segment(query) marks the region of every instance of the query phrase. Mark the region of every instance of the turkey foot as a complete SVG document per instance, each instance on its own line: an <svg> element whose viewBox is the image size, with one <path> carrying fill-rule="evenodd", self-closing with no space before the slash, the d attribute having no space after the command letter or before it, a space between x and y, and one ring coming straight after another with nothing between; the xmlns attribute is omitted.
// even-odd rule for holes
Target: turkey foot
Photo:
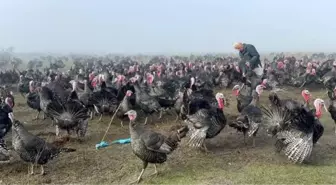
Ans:
<svg viewBox="0 0 336 185"><path fill-rule="evenodd" d="M244 133L244 141L245 147L247 145L246 138L246 133L244 131L243 135Z"/></svg>
<svg viewBox="0 0 336 185"><path fill-rule="evenodd" d="M163 110L160 110L159 120L160 118L161 120L162 116Z"/></svg>
<svg viewBox="0 0 336 185"><path fill-rule="evenodd" d="M124 127L123 122L123 121L120 122L122 129Z"/></svg>
<svg viewBox="0 0 336 185"><path fill-rule="evenodd" d="M148 120L148 117L146 117L144 125L146 125Z"/></svg>
<svg viewBox="0 0 336 185"><path fill-rule="evenodd" d="M177 115L175 121L176 124L179 119L179 115Z"/></svg>
<svg viewBox="0 0 336 185"><path fill-rule="evenodd" d="M93 111L90 111L90 120L93 120Z"/></svg>

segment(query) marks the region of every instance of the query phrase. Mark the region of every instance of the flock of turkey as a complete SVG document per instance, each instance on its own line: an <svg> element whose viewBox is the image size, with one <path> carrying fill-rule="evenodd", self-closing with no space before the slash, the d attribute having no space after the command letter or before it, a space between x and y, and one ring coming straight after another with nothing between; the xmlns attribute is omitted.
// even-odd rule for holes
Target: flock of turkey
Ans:
<svg viewBox="0 0 336 185"><path fill-rule="evenodd" d="M275 138L277 151L284 153L293 163L301 163L308 159L316 143L323 134L324 128L319 119L324 108L336 122L336 79L336 63L330 60L325 62L293 60L293 57L281 58L271 62L265 63L263 76L258 76L253 70L243 78L237 64L233 58L222 58L209 61L196 60L192 62L173 59L157 58L146 64L142 64L127 58L118 62L109 62L105 64L85 61L76 63L70 70L63 72L54 67L47 68L43 73L36 69L15 72L9 74L19 74L18 93L25 97L28 106L37 111L36 119L40 119L41 111L44 119L49 119L51 124L55 125L55 135L62 138L65 131L68 136L75 134L78 139L82 141L90 127L89 121L97 115L100 122L103 115L116 115L122 128L128 122L131 141L131 146L135 155L143 161L143 169L135 182L139 182L149 162L155 165L167 161L167 155L173 152L178 146L182 139L186 139L188 145L209 152L204 140L216 137L226 126L232 127L243 133L244 141L250 136L255 146L254 139L262 127ZM75 152L75 149L56 146L29 132L21 121L15 118L15 99L13 94L5 85L1 90L0 131L0 161L10 160L9 148L15 151L23 161L31 163L30 173L34 174L34 167L37 163L41 168L41 174L45 173L43 166L63 152ZM311 75L320 76L310 83L323 83L328 90L329 104L319 98L312 100L310 92L306 89L302 90L302 100L282 99L277 93L282 85L295 85L299 74L287 74L294 69L289 66L296 66L300 68L306 66L302 86L308 83L307 77ZM147 123L151 125L153 114L157 114L160 120L165 114L175 113L177 117L169 135L164 135L145 128ZM238 116L233 116L225 110L228 100L225 94L213 90L232 87L232 93L236 96ZM270 106L260 105L259 100L265 90L271 91L269 98ZM5 136L11 129L12 135L12 147L7 147L4 140ZM145 116L145 122L138 123L140 115Z"/></svg>

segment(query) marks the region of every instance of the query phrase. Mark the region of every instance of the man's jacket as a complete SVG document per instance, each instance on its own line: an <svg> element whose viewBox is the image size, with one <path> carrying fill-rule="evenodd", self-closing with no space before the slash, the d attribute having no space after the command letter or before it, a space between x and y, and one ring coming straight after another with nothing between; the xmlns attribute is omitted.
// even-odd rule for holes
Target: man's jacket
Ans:
<svg viewBox="0 0 336 185"><path fill-rule="evenodd" d="M250 64L250 68L252 69L256 68L260 65L261 66L260 56L258 52L254 46L250 44L243 44L244 49L243 50L239 52L240 58L244 59L242 58L248 59L248 60Z"/></svg>

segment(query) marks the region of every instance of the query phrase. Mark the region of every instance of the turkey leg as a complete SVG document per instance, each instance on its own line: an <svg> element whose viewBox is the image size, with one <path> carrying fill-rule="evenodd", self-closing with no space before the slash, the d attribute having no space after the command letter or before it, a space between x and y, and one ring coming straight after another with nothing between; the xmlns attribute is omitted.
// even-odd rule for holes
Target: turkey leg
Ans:
<svg viewBox="0 0 336 185"><path fill-rule="evenodd" d="M90 118L92 121L93 117L93 111L90 111Z"/></svg>
<svg viewBox="0 0 336 185"><path fill-rule="evenodd" d="M176 124L179 119L179 115L177 115L175 121Z"/></svg>
<svg viewBox="0 0 336 185"><path fill-rule="evenodd" d="M255 145L255 136L253 136L252 141L253 141L253 145L252 145L254 149Z"/></svg>
<svg viewBox="0 0 336 185"><path fill-rule="evenodd" d="M59 136L60 132L60 130L58 126L59 125L54 126L56 127L56 131L54 132L56 132L56 136Z"/></svg>
<svg viewBox="0 0 336 185"><path fill-rule="evenodd" d="M103 114L100 114L100 118L99 118L98 122L101 122Z"/></svg>
<svg viewBox="0 0 336 185"><path fill-rule="evenodd" d="M39 119L40 111L38 111L38 112L34 119L32 120L36 120Z"/></svg>
<svg viewBox="0 0 336 185"><path fill-rule="evenodd" d="M34 165L32 162L29 167L28 165L28 174L33 175L34 173Z"/></svg>
<svg viewBox="0 0 336 185"><path fill-rule="evenodd" d="M202 145L205 152L209 153L209 151L206 146L205 142L204 141Z"/></svg>
<svg viewBox="0 0 336 185"><path fill-rule="evenodd" d="M141 180L141 178L144 172L148 165L148 162L143 161L143 168L139 176L136 181L135 181L129 184L139 183Z"/></svg>
<svg viewBox="0 0 336 185"><path fill-rule="evenodd" d="M159 118L160 120L162 117L163 110L161 108Z"/></svg>
<svg viewBox="0 0 336 185"><path fill-rule="evenodd" d="M44 166L42 165L40 165L41 171L41 175L45 175L46 174L44 168Z"/></svg>
<svg viewBox="0 0 336 185"><path fill-rule="evenodd" d="M247 145L246 138L246 132L243 132L244 138L244 144Z"/></svg>
<svg viewBox="0 0 336 185"><path fill-rule="evenodd" d="M151 176L159 174L158 173L156 164L154 164L154 169L155 169L154 173L149 176Z"/></svg>
<svg viewBox="0 0 336 185"><path fill-rule="evenodd" d="M252 137L253 141L253 148L255 148L256 144L255 146L255 142L257 131L260 129L257 129L253 135L253 139Z"/></svg>

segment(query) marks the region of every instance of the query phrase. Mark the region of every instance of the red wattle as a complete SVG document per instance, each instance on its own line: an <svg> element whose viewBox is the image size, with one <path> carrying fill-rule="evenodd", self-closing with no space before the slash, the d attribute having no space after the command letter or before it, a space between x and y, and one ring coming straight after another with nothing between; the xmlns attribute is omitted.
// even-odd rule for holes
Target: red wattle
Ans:
<svg viewBox="0 0 336 185"><path fill-rule="evenodd" d="M220 109L223 109L224 108L224 104L222 99L221 97L218 101L218 105Z"/></svg>

